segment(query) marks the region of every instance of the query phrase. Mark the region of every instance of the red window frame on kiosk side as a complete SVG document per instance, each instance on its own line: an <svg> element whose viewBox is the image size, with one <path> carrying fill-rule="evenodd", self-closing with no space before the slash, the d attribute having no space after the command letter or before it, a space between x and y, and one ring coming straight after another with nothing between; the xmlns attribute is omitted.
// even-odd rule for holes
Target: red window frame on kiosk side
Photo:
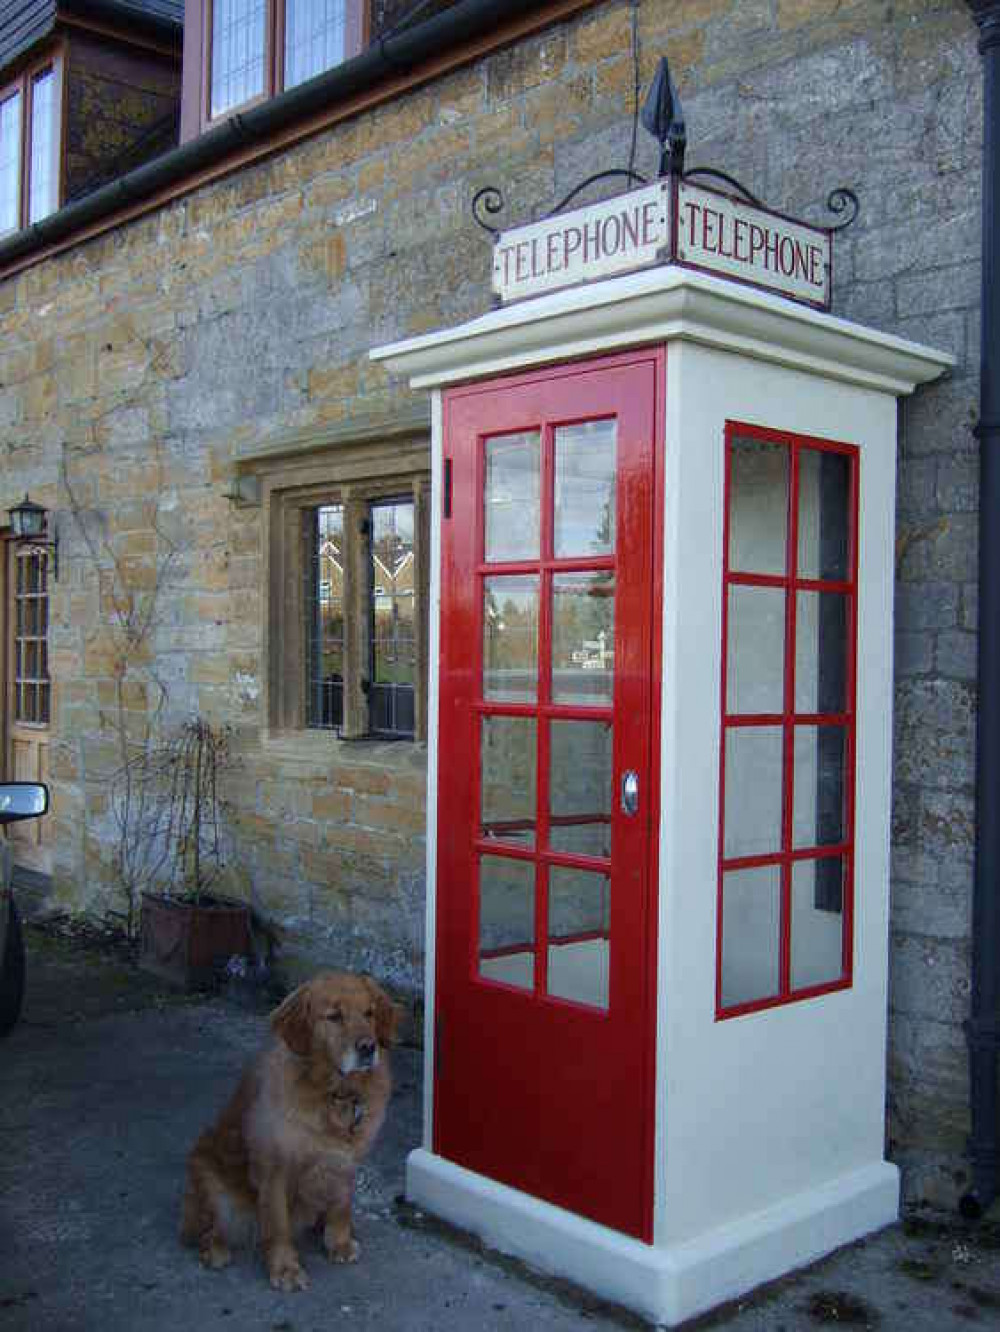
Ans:
<svg viewBox="0 0 1000 1332"><path fill-rule="evenodd" d="M850 988L853 983L854 899L855 856L856 710L859 542L859 449L853 444L735 421L726 421L723 550L719 837L716 936L716 1020L731 1018ZM724 875L728 871L778 866L780 873L779 987L775 994L726 1006L722 1000ZM735 572L730 568L730 532L733 443L738 437L789 448L785 570L782 575ZM778 852L725 858L726 736L733 727L764 725L782 727L782 818L781 847ZM741 714L728 712L729 588L740 585L785 590L782 712L775 714ZM840 857L843 862L842 972L835 980L794 989L791 983L792 868L795 862ZM849 459L847 579L842 581L798 577L799 458L805 449L839 454ZM844 837L837 844L793 847L793 752L795 724L838 725L845 735L843 790ZM796 599L799 591L840 593L847 601L844 713L795 713Z"/></svg>

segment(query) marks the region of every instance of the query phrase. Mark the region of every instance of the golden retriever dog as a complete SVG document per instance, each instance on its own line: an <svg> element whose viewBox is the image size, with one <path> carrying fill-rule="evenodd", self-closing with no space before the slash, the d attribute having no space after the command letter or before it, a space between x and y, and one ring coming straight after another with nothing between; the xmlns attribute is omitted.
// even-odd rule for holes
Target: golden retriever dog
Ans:
<svg viewBox="0 0 1000 1332"><path fill-rule="evenodd" d="M394 1039L398 1013L384 992L370 978L326 972L294 991L271 1016L273 1039L248 1067L218 1122L199 1137L188 1159L181 1231L182 1241L198 1246L201 1262L213 1269L229 1264L232 1245L259 1240L272 1286L289 1292L309 1285L295 1246L295 1236L308 1228L322 1226L324 1249L333 1262L355 1262L360 1254L351 1219L356 1166L369 1150L383 1122L392 1086L387 1051Z"/></svg>

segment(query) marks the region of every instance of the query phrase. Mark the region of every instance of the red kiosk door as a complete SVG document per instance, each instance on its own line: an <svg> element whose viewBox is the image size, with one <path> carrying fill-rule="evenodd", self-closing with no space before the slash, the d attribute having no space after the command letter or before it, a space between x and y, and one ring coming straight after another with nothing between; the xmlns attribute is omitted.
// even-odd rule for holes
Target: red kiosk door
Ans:
<svg viewBox="0 0 1000 1332"><path fill-rule="evenodd" d="M651 1239L655 932L653 839L657 825L658 547L654 465L663 391L663 357L650 350L451 391L446 397L441 603L435 1151L462 1166L636 1237Z"/></svg>

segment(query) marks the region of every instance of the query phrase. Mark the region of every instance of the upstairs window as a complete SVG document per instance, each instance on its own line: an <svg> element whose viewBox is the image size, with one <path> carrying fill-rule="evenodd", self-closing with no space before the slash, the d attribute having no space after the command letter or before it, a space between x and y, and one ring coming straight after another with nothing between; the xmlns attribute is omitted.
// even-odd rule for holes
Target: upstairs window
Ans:
<svg viewBox="0 0 1000 1332"><path fill-rule="evenodd" d="M238 106L262 96L265 90L265 75L267 8L266 0L214 0L212 8L211 71L211 115L216 116L233 107Z"/></svg>
<svg viewBox="0 0 1000 1332"><path fill-rule="evenodd" d="M61 98L60 66L57 60L51 60L40 67L36 66L0 92L0 235L42 220L59 206Z"/></svg>
<svg viewBox="0 0 1000 1332"><path fill-rule="evenodd" d="M367 0L208 0L208 107L210 119L295 86L357 54L362 49L367 19Z"/></svg>

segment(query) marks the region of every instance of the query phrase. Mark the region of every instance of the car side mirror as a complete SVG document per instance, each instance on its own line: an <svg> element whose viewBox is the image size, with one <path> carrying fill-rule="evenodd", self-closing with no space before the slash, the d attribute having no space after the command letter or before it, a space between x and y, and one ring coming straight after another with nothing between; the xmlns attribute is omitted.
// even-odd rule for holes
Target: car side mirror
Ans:
<svg viewBox="0 0 1000 1332"><path fill-rule="evenodd" d="M41 783L21 782L0 783L0 825L4 825L17 821L39 817L47 813L49 806L49 791L47 786Z"/></svg>

